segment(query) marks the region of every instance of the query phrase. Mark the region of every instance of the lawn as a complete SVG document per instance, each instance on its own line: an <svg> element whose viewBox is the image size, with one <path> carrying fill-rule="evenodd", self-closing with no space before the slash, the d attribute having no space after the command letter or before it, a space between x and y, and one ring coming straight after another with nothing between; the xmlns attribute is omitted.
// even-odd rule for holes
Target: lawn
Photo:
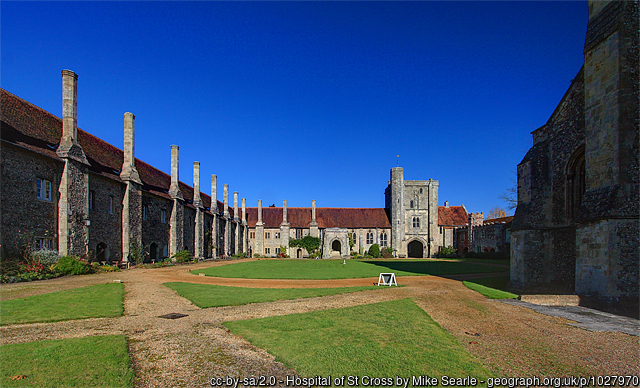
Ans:
<svg viewBox="0 0 640 388"><path fill-rule="evenodd" d="M505 272L505 268L462 262L427 260L397 260L347 260L345 265L342 260L260 260L207 268L191 271L195 274L203 273L208 276L235 278L282 279L338 279L376 277L382 272L395 272L397 276L434 275L444 275L474 273Z"/></svg>
<svg viewBox="0 0 640 388"><path fill-rule="evenodd" d="M308 298L347 293L376 289L387 289L390 287L377 287L373 286L361 287L321 288L299 289L248 288L173 282L164 284L174 290L181 296L189 300L197 306L203 308L237 305L242 305L251 303L270 302L281 300L287 300L303 298Z"/></svg>
<svg viewBox="0 0 640 388"><path fill-rule="evenodd" d="M466 281L462 282L468 288L478 292L490 299L513 299L518 297L518 295L505 291L508 282L510 278L507 274L507 276L503 276L483 278Z"/></svg>
<svg viewBox="0 0 640 388"><path fill-rule="evenodd" d="M0 347L0 362L2 366L0 374L0 386L5 387L134 387L134 373L130 365L127 340L123 334L112 336L99 336L58 340L49 340L18 344L4 345ZM24 376L23 379L11 380L15 376Z"/></svg>
<svg viewBox="0 0 640 388"><path fill-rule="evenodd" d="M119 283L110 283L91 286L16 299L0 301L0 325L41 322L51 322L75 319L102 317L113 317L122 315L123 309L124 286Z"/></svg>
<svg viewBox="0 0 640 388"><path fill-rule="evenodd" d="M469 375L485 380L490 373L448 333L410 299L403 299L388 302L259 319L227 322L223 324L234 333L242 336L255 345L276 356L276 360L297 371L300 376L361 376L385 377L405 376L450 376L461 377Z"/></svg>

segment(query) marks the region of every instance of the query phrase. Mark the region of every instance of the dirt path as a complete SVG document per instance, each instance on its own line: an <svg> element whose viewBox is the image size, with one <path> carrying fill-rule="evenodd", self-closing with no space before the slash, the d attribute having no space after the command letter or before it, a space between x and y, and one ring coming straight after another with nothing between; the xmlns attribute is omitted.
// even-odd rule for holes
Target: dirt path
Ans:
<svg viewBox="0 0 640 388"><path fill-rule="evenodd" d="M272 316L357 305L410 297L485 365L501 376L551 376L619 374L637 374L640 361L638 337L617 333L591 332L569 325L567 320L545 316L528 309L489 300L463 286L460 281L432 276L399 277L397 281L407 287L392 288L316 298L204 309L200 309L162 284L171 281L187 281L197 283L257 287L329 287L370 285L378 279L286 280L226 279L191 275L188 270L227 263L208 263L156 269L135 269L116 273L55 279L29 284L3 285L0 290L4 299L121 280L125 286L125 313L123 317L82 320L43 324L14 325L0 328L0 344L28 342L33 340L78 337L93 335L124 334L128 337L138 387L207 386L211 377L264 375L281 377L295 373L274 360L272 356L227 331L220 323L227 321ZM181 313L189 316L173 320L157 317L169 313Z"/></svg>

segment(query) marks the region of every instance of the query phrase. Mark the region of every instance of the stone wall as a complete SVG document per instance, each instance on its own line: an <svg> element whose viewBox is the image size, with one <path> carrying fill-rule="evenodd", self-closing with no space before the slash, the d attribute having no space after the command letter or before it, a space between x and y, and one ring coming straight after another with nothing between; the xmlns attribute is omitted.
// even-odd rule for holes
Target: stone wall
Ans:
<svg viewBox="0 0 640 388"><path fill-rule="evenodd" d="M122 183L93 174L89 174L89 188L92 199L92 205L89 210L88 220L90 221L89 246L90 258L95 259L98 252L97 248L98 244L106 244L107 248L106 254L104 258L108 261L117 261L122 260L122 205L125 187Z"/></svg>
<svg viewBox="0 0 640 388"><path fill-rule="evenodd" d="M158 260L169 256L169 234L170 230L169 219L171 213L173 201L143 192L142 199L142 203L144 215L142 222L142 245L145 247L151 247L154 243L156 247L155 256L149 251L149 259L153 259ZM162 212L164 212L164 222L162 219Z"/></svg>
<svg viewBox="0 0 640 388"><path fill-rule="evenodd" d="M62 163L7 143L2 142L0 165L2 177L0 196L1 209L0 230L1 258L16 257L22 241L34 244L34 238L50 238L52 242L52 249L57 249L58 188L62 169ZM51 200L42 200L36 198L36 182L37 178L52 181Z"/></svg>

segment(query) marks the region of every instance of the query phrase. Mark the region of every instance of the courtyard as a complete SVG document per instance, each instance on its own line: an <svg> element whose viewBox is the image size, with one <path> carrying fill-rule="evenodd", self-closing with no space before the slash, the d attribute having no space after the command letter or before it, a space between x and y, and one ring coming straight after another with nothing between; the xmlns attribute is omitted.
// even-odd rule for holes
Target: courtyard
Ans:
<svg viewBox="0 0 640 388"><path fill-rule="evenodd" d="M538 313L530 309L490 299L464 286L461 280L499 275L495 266L485 265L487 272L447 274L423 276L398 276L399 287L364 288L360 291L221 307L200 308L165 284L182 283L264 289L321 289L343 287L370 287L377 281L377 277L337 279L266 279L202 276L191 272L208 271L213 267L244 265L257 262L254 258L229 262L205 262L189 265L151 269L133 269L120 272L68 277L28 283L3 284L0 289L3 301L102 284L122 283L124 287L124 312L122 316L68 320L46 323L11 324L0 326L1 345L24 344L37 341L88 338L113 335L126 337L136 387L211 386L211 379L259 376L285 381L288 376L312 377L295 368L295 357L275 356L237 334L237 321L293 316L305 313L331 313L342 308L376 308L384 302L408 301L416 306L448 334L476 370L468 370L471 376L476 373L497 377L553 377L615 375L636 375L640 362L638 337L618 332L593 332L573 326L571 321ZM14 381L3 373L1 386L32 386L40 378L25 371L13 374L26 376L23 380ZM315 354L312 346L305 348L313 365L325 365L320 362L332 356ZM349 326L339 330L349 342ZM342 370L343 373L364 374L368 371ZM176 319L160 318L170 314L185 315ZM426 363L434 349L425 348ZM403 316L387 317L402 324ZM388 372L401 377L403 370ZM319 370L318 375L329 375L330 371ZM344 266L355 264L349 260Z"/></svg>

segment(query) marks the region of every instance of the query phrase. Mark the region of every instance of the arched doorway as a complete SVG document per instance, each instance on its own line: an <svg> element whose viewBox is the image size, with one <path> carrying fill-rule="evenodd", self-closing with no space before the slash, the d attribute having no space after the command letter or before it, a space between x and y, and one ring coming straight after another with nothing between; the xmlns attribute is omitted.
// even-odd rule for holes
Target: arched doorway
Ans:
<svg viewBox="0 0 640 388"><path fill-rule="evenodd" d="M422 243L418 240L414 240L409 243L407 247L407 251L408 257L413 258L422 258L423 256L424 247Z"/></svg>
<svg viewBox="0 0 640 388"><path fill-rule="evenodd" d="M99 262L104 262L108 261L109 257L108 252L108 248L106 244L107 243L102 242L98 244L97 243L96 252L96 260Z"/></svg>
<svg viewBox="0 0 640 388"><path fill-rule="evenodd" d="M149 250L149 261L150 259L153 263L154 262L159 259L158 258L157 249L158 251L158 246L155 242L151 244Z"/></svg>
<svg viewBox="0 0 640 388"><path fill-rule="evenodd" d="M332 249L332 257L340 257L341 255L341 244L339 240L334 240L331 245Z"/></svg>

